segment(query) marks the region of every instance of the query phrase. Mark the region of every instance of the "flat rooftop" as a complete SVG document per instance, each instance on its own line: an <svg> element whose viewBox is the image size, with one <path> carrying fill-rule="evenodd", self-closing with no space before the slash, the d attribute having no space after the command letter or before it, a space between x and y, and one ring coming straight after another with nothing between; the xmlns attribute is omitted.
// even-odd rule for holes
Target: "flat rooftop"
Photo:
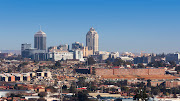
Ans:
<svg viewBox="0 0 180 101"><path fill-rule="evenodd" d="M180 78L175 76L169 75L102 75L101 78L104 79L146 79L144 80L151 79L156 79L160 80L165 79L176 79Z"/></svg>

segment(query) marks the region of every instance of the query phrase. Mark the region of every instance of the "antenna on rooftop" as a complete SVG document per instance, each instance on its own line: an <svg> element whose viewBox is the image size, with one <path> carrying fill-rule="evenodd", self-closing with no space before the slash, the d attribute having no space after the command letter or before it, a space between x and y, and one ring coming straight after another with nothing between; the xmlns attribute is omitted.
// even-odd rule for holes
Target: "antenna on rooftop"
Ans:
<svg viewBox="0 0 180 101"><path fill-rule="evenodd" d="M41 25L39 25L40 29L41 32Z"/></svg>

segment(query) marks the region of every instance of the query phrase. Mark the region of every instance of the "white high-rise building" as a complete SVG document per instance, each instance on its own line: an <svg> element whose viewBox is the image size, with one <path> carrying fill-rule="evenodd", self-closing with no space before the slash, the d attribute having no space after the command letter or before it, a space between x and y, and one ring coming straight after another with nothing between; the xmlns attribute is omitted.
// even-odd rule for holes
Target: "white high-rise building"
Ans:
<svg viewBox="0 0 180 101"><path fill-rule="evenodd" d="M27 49L31 49L31 44L27 43L23 43L25 44L21 44L21 51L23 51Z"/></svg>
<svg viewBox="0 0 180 101"><path fill-rule="evenodd" d="M74 53L74 59L79 59L79 61L84 61L83 55L83 51L81 50L75 50Z"/></svg>
<svg viewBox="0 0 180 101"><path fill-rule="evenodd" d="M88 48L88 50L93 50L93 54L95 54L96 51L97 53L99 45L98 42L99 37L98 34L92 26L86 35L86 45Z"/></svg>
<svg viewBox="0 0 180 101"><path fill-rule="evenodd" d="M64 51L60 51L58 52L50 52L49 54L49 58L55 61L58 61L64 59L62 60L73 59L73 52Z"/></svg>
<svg viewBox="0 0 180 101"><path fill-rule="evenodd" d="M39 50L46 50L46 34L42 31L41 30L35 34L34 37L34 48L37 48Z"/></svg>

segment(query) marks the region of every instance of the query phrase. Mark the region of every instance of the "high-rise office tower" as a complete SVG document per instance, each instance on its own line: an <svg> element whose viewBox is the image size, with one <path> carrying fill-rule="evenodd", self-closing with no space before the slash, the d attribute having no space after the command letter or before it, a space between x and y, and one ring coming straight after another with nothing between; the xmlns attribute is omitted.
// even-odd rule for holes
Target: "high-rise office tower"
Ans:
<svg viewBox="0 0 180 101"><path fill-rule="evenodd" d="M25 44L21 44L21 54L23 57L23 51L28 50L26 49L31 49L31 44L27 43L23 43Z"/></svg>
<svg viewBox="0 0 180 101"><path fill-rule="evenodd" d="M23 43L25 44L21 44L21 51L23 51L27 49L31 49L31 44L27 43Z"/></svg>
<svg viewBox="0 0 180 101"><path fill-rule="evenodd" d="M98 42L99 37L98 34L92 26L86 35L86 45L88 48L88 50L93 50L93 53L94 55L97 50L98 52L98 45L99 47Z"/></svg>
<svg viewBox="0 0 180 101"><path fill-rule="evenodd" d="M58 46L57 45L57 49L63 51L69 51L69 45L67 44L63 44Z"/></svg>
<svg viewBox="0 0 180 101"><path fill-rule="evenodd" d="M72 43L72 50L82 49L83 48L83 44L78 42L74 42L76 43Z"/></svg>
<svg viewBox="0 0 180 101"><path fill-rule="evenodd" d="M42 31L41 30L37 32L34 36L34 48L36 48L40 50L46 50L46 34Z"/></svg>

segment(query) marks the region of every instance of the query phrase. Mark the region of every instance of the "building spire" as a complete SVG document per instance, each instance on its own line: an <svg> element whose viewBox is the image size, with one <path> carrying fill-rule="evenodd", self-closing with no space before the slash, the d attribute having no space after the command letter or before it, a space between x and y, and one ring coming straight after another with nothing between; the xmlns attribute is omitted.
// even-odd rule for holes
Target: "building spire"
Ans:
<svg viewBox="0 0 180 101"><path fill-rule="evenodd" d="M39 25L40 29L41 32L41 25Z"/></svg>
<svg viewBox="0 0 180 101"><path fill-rule="evenodd" d="M94 31L96 30L92 27L91 26L90 31Z"/></svg>

